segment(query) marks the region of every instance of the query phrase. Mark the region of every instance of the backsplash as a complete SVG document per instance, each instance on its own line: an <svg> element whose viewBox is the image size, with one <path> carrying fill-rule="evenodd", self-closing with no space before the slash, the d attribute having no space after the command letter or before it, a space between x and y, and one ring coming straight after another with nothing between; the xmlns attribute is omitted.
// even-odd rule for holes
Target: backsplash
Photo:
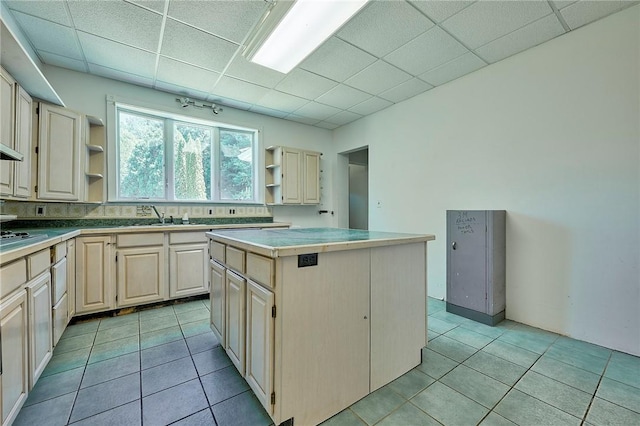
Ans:
<svg viewBox="0 0 640 426"><path fill-rule="evenodd" d="M151 208L143 208L139 205L123 204L108 204L102 205L70 203L22 202L10 201L5 201L1 206L1 214L17 215L19 219L76 219L83 218L87 219L102 218L152 218L156 215ZM217 205L156 205L157 210L168 219L172 216L176 219L180 219L186 214L191 218L217 218L272 217L271 208L264 206L230 205L221 206Z"/></svg>

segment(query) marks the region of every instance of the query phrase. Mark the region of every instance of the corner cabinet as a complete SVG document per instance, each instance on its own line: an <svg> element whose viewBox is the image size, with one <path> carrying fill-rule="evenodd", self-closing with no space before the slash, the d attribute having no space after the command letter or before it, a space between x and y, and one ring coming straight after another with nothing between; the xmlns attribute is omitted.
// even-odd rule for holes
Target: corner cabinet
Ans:
<svg viewBox="0 0 640 426"><path fill-rule="evenodd" d="M280 146L272 146L265 149L265 165L266 169L265 182L266 187L265 194L265 203L271 205L311 205L320 203L320 159L321 153Z"/></svg>

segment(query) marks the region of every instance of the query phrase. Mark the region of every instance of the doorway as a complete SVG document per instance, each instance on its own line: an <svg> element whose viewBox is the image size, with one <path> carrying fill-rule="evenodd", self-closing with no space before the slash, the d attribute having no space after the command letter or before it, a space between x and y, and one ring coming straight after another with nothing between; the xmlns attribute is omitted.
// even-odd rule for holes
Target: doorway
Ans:
<svg viewBox="0 0 640 426"><path fill-rule="evenodd" d="M368 230L368 209L369 201L368 192L368 147L348 154L349 164L349 229L359 229Z"/></svg>

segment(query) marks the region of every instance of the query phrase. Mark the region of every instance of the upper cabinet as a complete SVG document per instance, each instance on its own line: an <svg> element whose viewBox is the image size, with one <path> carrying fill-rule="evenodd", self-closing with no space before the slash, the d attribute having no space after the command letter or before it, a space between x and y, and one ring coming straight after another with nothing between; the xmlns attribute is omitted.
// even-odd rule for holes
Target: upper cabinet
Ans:
<svg viewBox="0 0 640 426"><path fill-rule="evenodd" d="M4 69L0 67L0 98L2 114L0 116L0 133L1 143L23 155L23 161L3 161L0 171L0 194L4 198L27 199L31 194L31 153L32 127L32 100L29 94L21 87L15 81Z"/></svg>
<svg viewBox="0 0 640 426"><path fill-rule="evenodd" d="M104 202L105 188L104 171L105 167L104 142L104 126L100 119L86 116L68 109L43 103L40 103L38 112L39 118L37 192L37 199L44 200L76 201L83 202Z"/></svg>
<svg viewBox="0 0 640 426"><path fill-rule="evenodd" d="M280 146L273 146L265 149L265 162L266 172L265 181L266 187L265 198L266 204L277 205L283 204L288 205L320 204L320 159L321 153Z"/></svg>

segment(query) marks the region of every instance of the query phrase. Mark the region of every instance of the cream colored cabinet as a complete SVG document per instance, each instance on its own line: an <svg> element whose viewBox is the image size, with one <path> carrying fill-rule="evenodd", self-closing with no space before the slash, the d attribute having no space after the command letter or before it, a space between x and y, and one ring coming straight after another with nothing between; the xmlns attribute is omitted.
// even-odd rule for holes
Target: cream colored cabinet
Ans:
<svg viewBox="0 0 640 426"><path fill-rule="evenodd" d="M15 149L15 81L7 71L0 67L0 106L2 113L0 116L0 142L10 148ZM14 179L14 161L3 161L0 171L0 195L7 196L13 195Z"/></svg>
<svg viewBox="0 0 640 426"><path fill-rule="evenodd" d="M67 317L67 324L75 314L75 306L76 286L75 282L76 276L76 248L75 239L71 239L66 242L67 246Z"/></svg>
<svg viewBox="0 0 640 426"><path fill-rule="evenodd" d="M169 298L176 298L205 293L209 291L208 266L208 259L209 261L207 238L204 232L199 231L195 232L170 232L169 237Z"/></svg>
<svg viewBox="0 0 640 426"><path fill-rule="evenodd" d="M99 203L104 202L106 198L106 185L105 172L106 168L105 141L105 131L104 124L101 119L94 117L86 116L84 124L85 141L84 148L84 184L82 197L86 202Z"/></svg>
<svg viewBox="0 0 640 426"><path fill-rule="evenodd" d="M225 283L226 303L225 309L226 317L225 331L226 341L225 349L229 357L240 373L244 376L245 370L245 314L246 280L241 276L230 270L227 270Z"/></svg>
<svg viewBox="0 0 640 426"><path fill-rule="evenodd" d="M266 186L265 199L266 204L285 205L320 204L320 159L321 153L280 146L272 146L265 149L265 161L266 171L265 182Z"/></svg>
<svg viewBox="0 0 640 426"><path fill-rule="evenodd" d="M65 329L69 319L68 312L68 286L68 263L66 255L66 243L61 243L65 248L65 255L51 267L52 285L51 297L53 320L53 345L56 345Z"/></svg>
<svg viewBox="0 0 640 426"><path fill-rule="evenodd" d="M81 314L104 311L115 309L115 299L113 279L115 267L115 263L112 254L112 245L111 236L88 236L76 238L76 284L76 314Z"/></svg>
<svg viewBox="0 0 640 426"><path fill-rule="evenodd" d="M32 99L28 93L13 80L5 70L0 68L0 95L3 113L1 118L0 133L2 137L2 143L12 148L23 155L23 161L5 161L0 172L0 194L8 198L25 199L31 195L31 154L32 132Z"/></svg>
<svg viewBox="0 0 640 426"><path fill-rule="evenodd" d="M40 102L39 107L38 167L37 199L47 200L81 201L81 163L80 142L82 138L82 131L83 119L82 115L68 109L47 104Z"/></svg>
<svg viewBox="0 0 640 426"><path fill-rule="evenodd" d="M249 279L247 283L246 300L246 365L245 378L257 397L264 407L270 407L273 384L273 354L275 318L275 310L274 293Z"/></svg>
<svg viewBox="0 0 640 426"><path fill-rule="evenodd" d="M225 294L226 268L222 265L214 260L210 260L210 320L211 328L222 346L225 347Z"/></svg>
<svg viewBox="0 0 640 426"><path fill-rule="evenodd" d="M0 374L0 414L3 426L11 425L28 396L28 372L29 366L27 296L26 290L22 289L0 302L0 339L2 374Z"/></svg>
<svg viewBox="0 0 640 426"><path fill-rule="evenodd" d="M165 255L164 246L153 246L155 247L119 248L116 255L117 271L117 307L130 306L159 301L165 299Z"/></svg>
<svg viewBox="0 0 640 426"><path fill-rule="evenodd" d="M26 287L28 300L29 330L29 389L32 389L38 379L52 356L53 349L52 326L51 295L51 274L47 271L29 282Z"/></svg>

